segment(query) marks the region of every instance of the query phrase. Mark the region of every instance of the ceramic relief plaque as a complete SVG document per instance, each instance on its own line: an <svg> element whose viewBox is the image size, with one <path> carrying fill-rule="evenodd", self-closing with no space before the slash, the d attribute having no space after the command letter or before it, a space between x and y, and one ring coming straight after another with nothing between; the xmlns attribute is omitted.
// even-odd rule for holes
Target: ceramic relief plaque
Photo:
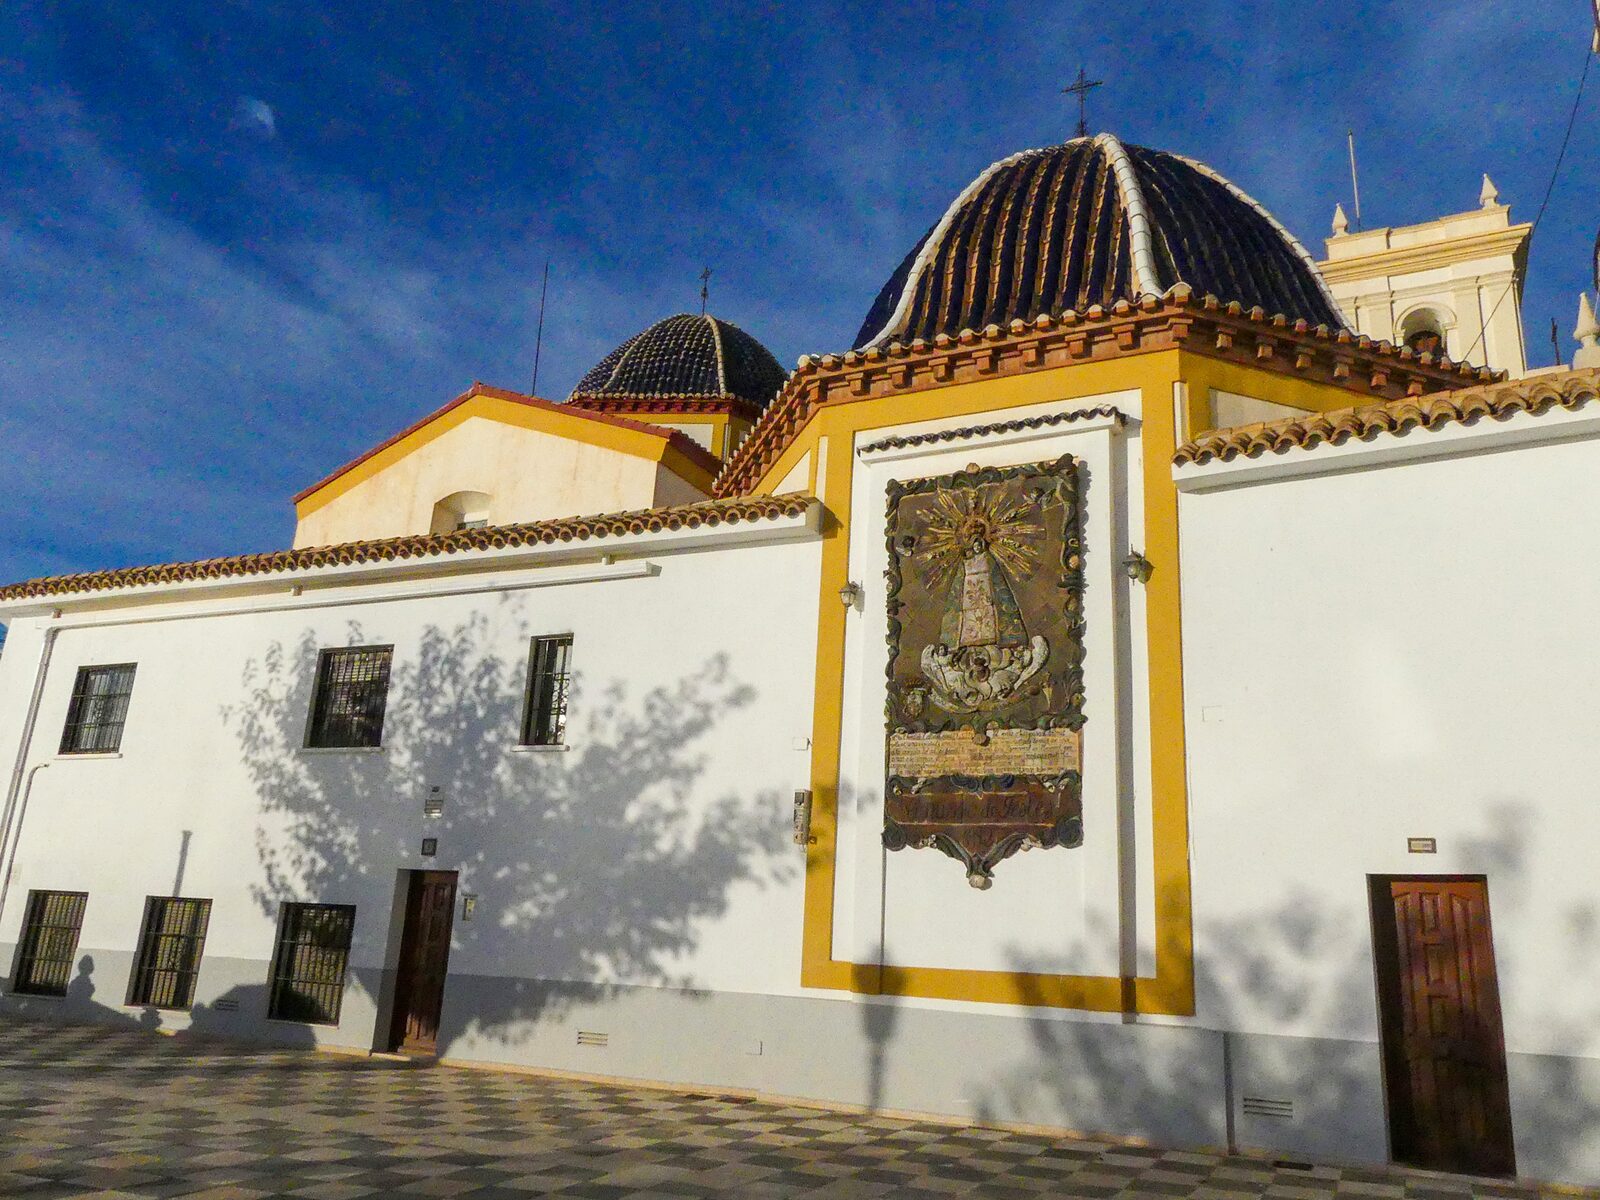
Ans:
<svg viewBox="0 0 1600 1200"><path fill-rule="evenodd" d="M883 838L887 849L935 848L962 862L973 887L989 887L996 863L1025 848L1081 845L1082 584L1077 462L1069 455L1053 462L1005 468L971 468L951 475L888 484L888 664L886 817Z"/></svg>

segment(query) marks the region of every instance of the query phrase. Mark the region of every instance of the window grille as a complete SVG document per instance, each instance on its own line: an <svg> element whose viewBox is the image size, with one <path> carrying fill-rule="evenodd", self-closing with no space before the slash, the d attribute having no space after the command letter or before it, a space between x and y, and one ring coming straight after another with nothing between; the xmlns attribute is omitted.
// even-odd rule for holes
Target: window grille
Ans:
<svg viewBox="0 0 1600 1200"><path fill-rule="evenodd" d="M60 748L62 754L115 752L119 750L136 669L135 663L109 666L80 667L76 678Z"/></svg>
<svg viewBox="0 0 1600 1200"><path fill-rule="evenodd" d="M13 986L14 992L38 995L65 996L71 976L88 893L32 890L29 894Z"/></svg>
<svg viewBox="0 0 1600 1200"><path fill-rule="evenodd" d="M533 638L521 744L528 745L561 745L564 741L570 678L572 635Z"/></svg>
<svg viewBox="0 0 1600 1200"><path fill-rule="evenodd" d="M320 656L308 744L312 748L369 748L381 745L393 646L323 650Z"/></svg>
<svg viewBox="0 0 1600 1200"><path fill-rule="evenodd" d="M128 998L129 1005L185 1010L192 1006L197 976L209 922L212 900L175 897L148 897L137 960Z"/></svg>
<svg viewBox="0 0 1600 1200"><path fill-rule="evenodd" d="M274 1019L332 1025L338 1024L347 963L352 939L355 907L348 905L285 903L282 907L277 950L275 954L268 1013Z"/></svg>

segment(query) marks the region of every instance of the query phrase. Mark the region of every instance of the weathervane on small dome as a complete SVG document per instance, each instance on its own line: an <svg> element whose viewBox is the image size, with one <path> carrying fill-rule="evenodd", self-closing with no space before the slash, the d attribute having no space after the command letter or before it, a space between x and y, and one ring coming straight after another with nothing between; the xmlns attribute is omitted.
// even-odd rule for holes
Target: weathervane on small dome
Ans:
<svg viewBox="0 0 1600 1200"><path fill-rule="evenodd" d="M1078 77L1072 84L1062 89L1063 94L1076 95L1080 106L1080 114L1076 136L1082 138L1090 136L1086 116L1086 104L1088 93L1093 89L1103 85L1103 81L1095 81L1088 79L1085 69L1080 65Z"/></svg>
<svg viewBox="0 0 1600 1200"><path fill-rule="evenodd" d="M709 291L709 281L713 274L712 269L706 265L699 277L701 284L700 294L702 303L701 308L701 316L705 315L707 310Z"/></svg>

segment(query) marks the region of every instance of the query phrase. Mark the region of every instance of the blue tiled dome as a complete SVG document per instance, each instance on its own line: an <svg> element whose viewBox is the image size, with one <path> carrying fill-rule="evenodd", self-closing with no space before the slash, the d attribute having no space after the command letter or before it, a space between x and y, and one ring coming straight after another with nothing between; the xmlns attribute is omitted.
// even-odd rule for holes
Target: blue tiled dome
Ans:
<svg viewBox="0 0 1600 1200"><path fill-rule="evenodd" d="M713 316L681 314L663 319L619 345L583 377L568 401L663 398L678 399L735 399L761 410L771 401L786 380L786 373L765 346L740 328Z"/></svg>
<svg viewBox="0 0 1600 1200"><path fill-rule="evenodd" d="M1163 294L1180 282L1196 293L1339 329L1345 320L1309 254L1264 208L1209 167L1181 156L1130 145L1104 134L1012 156L992 165L961 193L899 266L869 311L855 342L856 347L949 334L1035 316Z"/></svg>

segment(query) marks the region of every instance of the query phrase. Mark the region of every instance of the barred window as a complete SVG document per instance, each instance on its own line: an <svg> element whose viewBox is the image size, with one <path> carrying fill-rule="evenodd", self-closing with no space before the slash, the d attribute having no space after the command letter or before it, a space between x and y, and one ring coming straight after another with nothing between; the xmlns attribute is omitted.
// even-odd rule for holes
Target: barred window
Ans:
<svg viewBox="0 0 1600 1200"><path fill-rule="evenodd" d="M12 991L20 993L61 997L66 995L77 947L88 893L31 890L29 894Z"/></svg>
<svg viewBox="0 0 1600 1200"><path fill-rule="evenodd" d="M138 953L127 1004L184 1010L192 1007L197 975L209 922L212 900L175 897L148 897Z"/></svg>
<svg viewBox="0 0 1600 1200"><path fill-rule="evenodd" d="M307 746L315 748L369 748L381 745L393 646L378 646L323 650L320 656Z"/></svg>
<svg viewBox="0 0 1600 1200"><path fill-rule="evenodd" d="M60 754L116 752L120 746L136 669L136 664L80 667L76 678L60 748Z"/></svg>
<svg viewBox="0 0 1600 1200"><path fill-rule="evenodd" d="M285 903L282 908L270 990L268 1016L274 1019L332 1025L338 1024L356 907L348 905Z"/></svg>
<svg viewBox="0 0 1600 1200"><path fill-rule="evenodd" d="M521 741L525 745L560 745L564 742L570 675L570 662L573 639L571 635L533 638Z"/></svg>

